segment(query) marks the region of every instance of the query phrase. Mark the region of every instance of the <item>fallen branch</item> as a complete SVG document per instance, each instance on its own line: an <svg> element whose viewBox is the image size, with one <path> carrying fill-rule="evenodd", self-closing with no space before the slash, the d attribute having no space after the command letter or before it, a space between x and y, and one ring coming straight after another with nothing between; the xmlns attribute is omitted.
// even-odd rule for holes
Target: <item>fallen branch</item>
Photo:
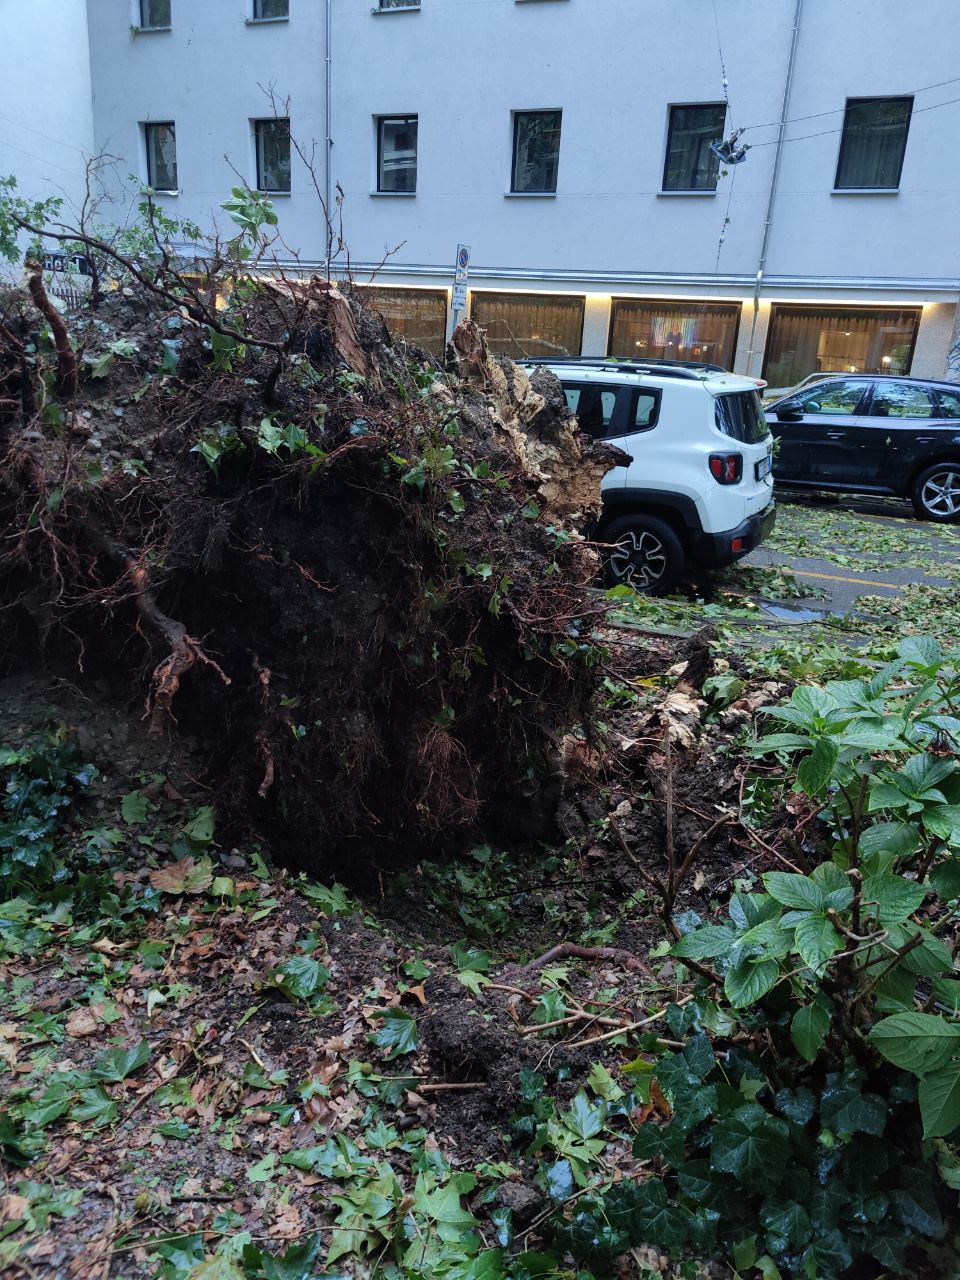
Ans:
<svg viewBox="0 0 960 1280"><path fill-rule="evenodd" d="M635 1022L622 1025L608 1032L579 1041L572 1042L564 1047L571 1048L579 1048L609 1040L628 1032L642 1028L662 1018L666 1012L666 1008ZM677 1007L681 1007L687 1004L695 998L692 993L674 1002Z"/></svg>
<svg viewBox="0 0 960 1280"><path fill-rule="evenodd" d="M642 962L632 953L622 948L608 947L589 947L571 943L562 943L555 946L523 967L525 972L532 972L556 960L572 958L596 961L621 961L628 970L648 972Z"/></svg>

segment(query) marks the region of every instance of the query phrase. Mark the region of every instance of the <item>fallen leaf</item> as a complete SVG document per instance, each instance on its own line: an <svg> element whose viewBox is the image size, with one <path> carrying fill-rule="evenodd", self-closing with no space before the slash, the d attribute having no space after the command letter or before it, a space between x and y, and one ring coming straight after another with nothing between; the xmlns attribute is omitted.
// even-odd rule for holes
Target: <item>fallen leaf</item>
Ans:
<svg viewBox="0 0 960 1280"><path fill-rule="evenodd" d="M0 1197L0 1223L5 1223L26 1219L29 1208L29 1201L26 1197L13 1193Z"/></svg>
<svg viewBox="0 0 960 1280"><path fill-rule="evenodd" d="M269 1236L280 1239L290 1239L299 1238L303 1231L302 1223L299 1211L296 1206L287 1204L278 1207L276 1218L269 1229Z"/></svg>
<svg viewBox="0 0 960 1280"><path fill-rule="evenodd" d="M96 1034L102 1025L103 1003L73 1009L67 1017L65 1024L65 1030L67 1035L74 1038L80 1038Z"/></svg>
<svg viewBox="0 0 960 1280"><path fill-rule="evenodd" d="M206 856L196 860L190 855L174 863L150 871L149 879L152 886L159 891L176 895L201 893L209 887L213 881L212 864L210 858Z"/></svg>

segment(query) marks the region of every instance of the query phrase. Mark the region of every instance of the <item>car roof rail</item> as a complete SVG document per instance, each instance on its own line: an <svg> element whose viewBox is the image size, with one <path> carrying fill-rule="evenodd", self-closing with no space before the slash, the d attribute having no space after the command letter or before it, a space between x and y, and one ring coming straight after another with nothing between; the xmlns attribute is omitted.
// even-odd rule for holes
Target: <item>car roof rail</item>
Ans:
<svg viewBox="0 0 960 1280"><path fill-rule="evenodd" d="M652 374L689 380L701 381L705 372L728 372L719 366L692 364L675 364L668 362L621 360L606 358L586 358L566 357L560 358L538 357L521 359L518 363L526 365L540 365L545 366L568 365L572 367L584 367L594 371L604 371L643 374Z"/></svg>

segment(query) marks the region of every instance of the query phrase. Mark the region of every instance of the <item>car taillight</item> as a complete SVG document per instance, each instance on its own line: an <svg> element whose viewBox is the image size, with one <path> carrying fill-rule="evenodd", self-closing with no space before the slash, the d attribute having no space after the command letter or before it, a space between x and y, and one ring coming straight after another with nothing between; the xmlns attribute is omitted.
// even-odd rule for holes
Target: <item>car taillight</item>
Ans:
<svg viewBox="0 0 960 1280"><path fill-rule="evenodd" d="M738 453L730 454L711 454L709 458L709 466L711 474L721 484L733 484L741 482L743 471L743 457Z"/></svg>

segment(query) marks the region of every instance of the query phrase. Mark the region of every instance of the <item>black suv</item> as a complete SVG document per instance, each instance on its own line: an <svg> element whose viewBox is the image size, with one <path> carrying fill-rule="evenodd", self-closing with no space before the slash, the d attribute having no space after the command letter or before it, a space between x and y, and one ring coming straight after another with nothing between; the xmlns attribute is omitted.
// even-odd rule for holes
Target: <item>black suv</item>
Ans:
<svg viewBox="0 0 960 1280"><path fill-rule="evenodd" d="M766 411L767 422L779 443L774 462L774 479L782 485L909 497L920 517L940 522L960 521L960 385L890 376L849 375L829 377L771 404Z"/></svg>

